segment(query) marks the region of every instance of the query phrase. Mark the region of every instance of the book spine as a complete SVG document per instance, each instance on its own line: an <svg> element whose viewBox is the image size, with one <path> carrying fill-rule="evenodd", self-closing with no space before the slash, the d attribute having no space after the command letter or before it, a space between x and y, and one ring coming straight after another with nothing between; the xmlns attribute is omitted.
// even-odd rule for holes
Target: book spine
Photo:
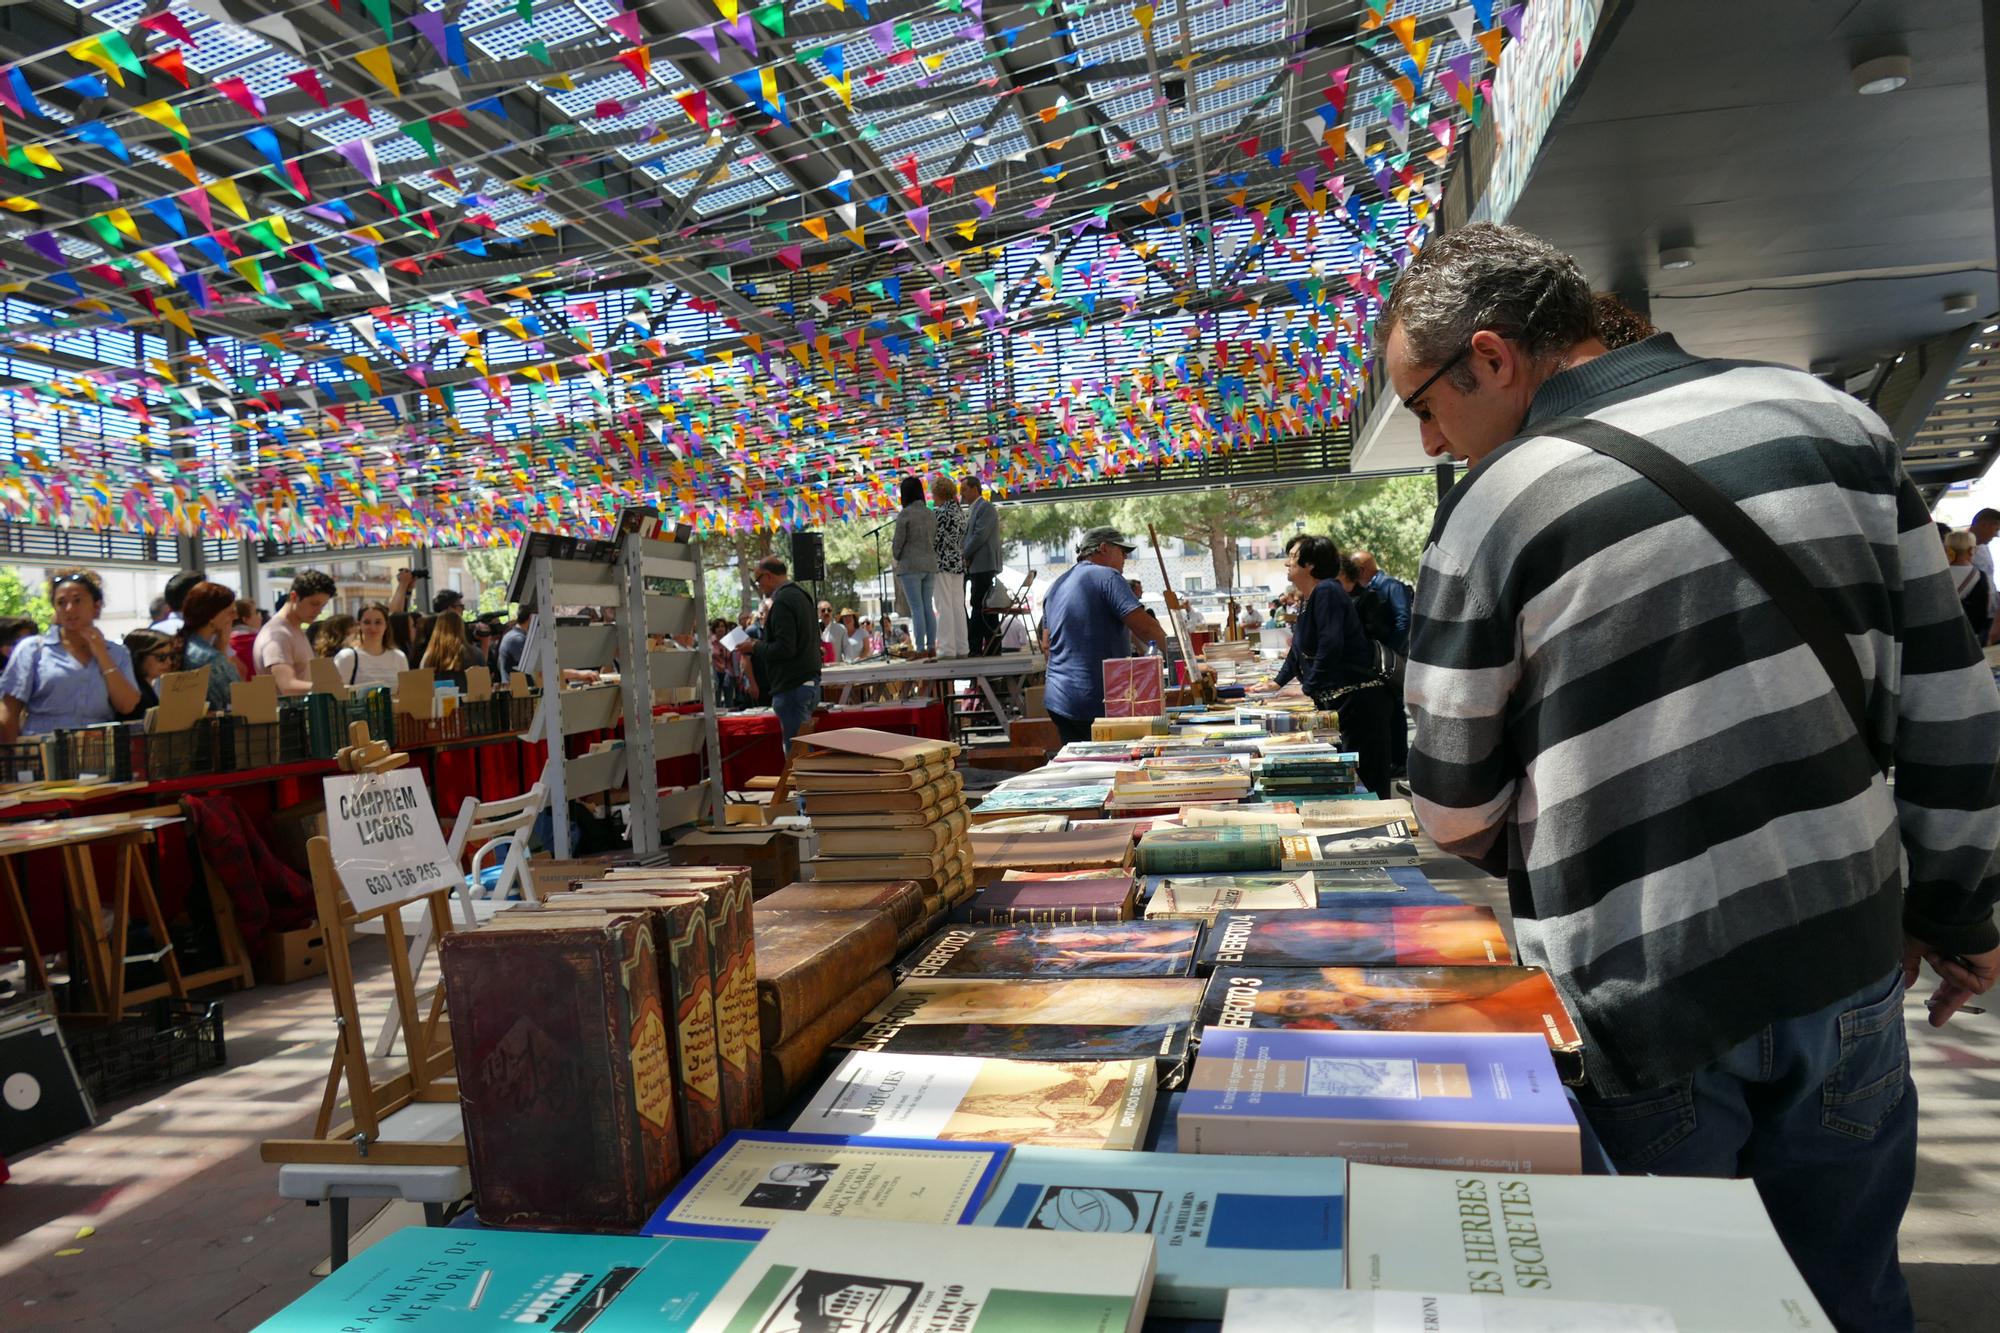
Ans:
<svg viewBox="0 0 2000 1333"><path fill-rule="evenodd" d="M1141 843L1137 855L1137 869L1143 874L1191 874L1264 871L1280 869L1281 859L1278 843L1254 842L1225 842L1200 845L1168 844L1149 847Z"/></svg>
<svg viewBox="0 0 2000 1333"><path fill-rule="evenodd" d="M761 1036L758 1016L751 885L740 879L735 885L705 893L704 904L710 935L712 973L714 984L724 1117L727 1129L754 1128L762 1112Z"/></svg>
<svg viewBox="0 0 2000 1333"><path fill-rule="evenodd" d="M864 981L855 991L782 1043L765 1049L762 1055L764 1083L765 1115L777 1115L807 1086L819 1068L832 1042L856 1025L894 989L887 973L878 973Z"/></svg>
<svg viewBox="0 0 2000 1333"><path fill-rule="evenodd" d="M661 964L651 929L635 929L625 938L625 958L611 980L622 993L619 1016L626 1059L621 1067L614 1066L614 1078L624 1080L630 1095L616 1100L622 1119L629 1108L630 1139L638 1148L636 1164L643 1173L645 1188L641 1202L649 1209L680 1175L682 1162L678 1140L676 1083L666 1009L661 987Z"/></svg>
<svg viewBox="0 0 2000 1333"><path fill-rule="evenodd" d="M889 918L878 912L870 914L866 927L847 931L834 946L815 954L804 964L780 974L763 976L757 983L758 1014L762 1043L771 1047L790 1037L831 1008L859 982L888 965L894 956L895 928Z"/></svg>
<svg viewBox="0 0 2000 1333"><path fill-rule="evenodd" d="M722 1102L710 939L702 903L693 899L667 907L667 973L673 990L667 998L676 1017L673 1029L683 1156L691 1164L707 1154L726 1132Z"/></svg>

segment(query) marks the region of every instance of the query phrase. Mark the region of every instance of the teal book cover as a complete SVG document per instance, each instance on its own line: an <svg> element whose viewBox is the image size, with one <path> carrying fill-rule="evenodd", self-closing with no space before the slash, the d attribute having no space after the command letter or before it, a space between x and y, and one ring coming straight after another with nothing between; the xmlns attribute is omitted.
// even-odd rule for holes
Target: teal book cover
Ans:
<svg viewBox="0 0 2000 1333"><path fill-rule="evenodd" d="M1104 1153L1086 1150L1018 1147L974 1224L1025 1229L1153 1234L1156 1244L1156 1267L1151 1313L1183 1318L1220 1318L1228 1289L1235 1286L1342 1287L1345 1161L1332 1157L1206 1158L1164 1153Z"/></svg>
<svg viewBox="0 0 2000 1333"><path fill-rule="evenodd" d="M528 1326L564 1333L667 1333L689 1329L754 1248L743 1241L411 1227L392 1234L359 1254L261 1327L258 1333L358 1333L392 1327L426 1333L482 1333Z"/></svg>
<svg viewBox="0 0 2000 1333"><path fill-rule="evenodd" d="M1215 827L1151 829L1139 839L1134 865L1143 875L1275 871L1281 868L1282 839L1279 829L1266 825L1240 825Z"/></svg>

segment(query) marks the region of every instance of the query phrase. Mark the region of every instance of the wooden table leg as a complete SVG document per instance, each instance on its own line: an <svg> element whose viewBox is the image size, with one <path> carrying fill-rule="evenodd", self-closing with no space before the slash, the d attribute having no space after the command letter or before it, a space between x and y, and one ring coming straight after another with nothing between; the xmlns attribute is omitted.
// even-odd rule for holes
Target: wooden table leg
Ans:
<svg viewBox="0 0 2000 1333"><path fill-rule="evenodd" d="M176 998L185 998L187 994L185 982L143 853L143 846L151 839L141 836L120 840L120 901L122 911L129 913L131 898L136 897L154 938L155 948L164 950L159 959L166 993ZM123 974L123 948L117 954L121 978ZM147 987L149 994L161 988ZM120 933L125 933L121 922Z"/></svg>
<svg viewBox="0 0 2000 1333"><path fill-rule="evenodd" d="M14 872L12 857L0 857L0 882L4 884L11 912L27 958L27 970L41 990L47 991L50 985L47 971L32 926L32 921L17 878Z"/></svg>
<svg viewBox="0 0 2000 1333"><path fill-rule="evenodd" d="M88 844L71 844L60 849L65 862L66 891L81 943L85 973L97 1008L95 1012L108 1020L115 1020L119 1012L112 1007L111 979L108 974L109 961L105 952L100 902Z"/></svg>

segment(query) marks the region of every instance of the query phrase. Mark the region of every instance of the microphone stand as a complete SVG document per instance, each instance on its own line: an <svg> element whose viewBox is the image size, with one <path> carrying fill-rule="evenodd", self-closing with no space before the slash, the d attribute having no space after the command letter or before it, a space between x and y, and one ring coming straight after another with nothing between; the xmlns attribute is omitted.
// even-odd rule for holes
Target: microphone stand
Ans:
<svg viewBox="0 0 2000 1333"><path fill-rule="evenodd" d="M879 586L878 597L878 608L885 608L892 605L888 566L882 558L881 535L884 529L892 527L894 523L893 519L880 524L866 535L874 539L877 557ZM885 631L883 637L882 652L872 656L879 656L885 661L889 660L889 636Z"/></svg>

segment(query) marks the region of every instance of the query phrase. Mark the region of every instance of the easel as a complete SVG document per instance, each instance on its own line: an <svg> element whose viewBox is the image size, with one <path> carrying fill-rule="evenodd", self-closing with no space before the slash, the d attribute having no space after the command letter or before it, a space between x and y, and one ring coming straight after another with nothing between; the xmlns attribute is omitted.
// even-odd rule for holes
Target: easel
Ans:
<svg viewBox="0 0 2000 1333"><path fill-rule="evenodd" d="M336 1048L310 1139L264 1141L261 1160L277 1163L369 1163L387 1166L459 1166L467 1162L462 1133L446 1141L401 1141L383 1138L383 1121L414 1103L456 1103L458 1096L451 1047L437 1042L444 997L442 987L435 993L428 1014L421 1020L401 913L406 901L358 914L346 899L326 836L308 842L308 857L316 903L327 941L327 977L335 1008ZM355 921L382 919L403 1030L407 1069L379 1083L369 1065L367 1041L356 997L348 932ZM341 770L356 773L386 773L407 765L409 756L370 738L365 722L350 724L350 744L337 755ZM435 939L452 929L448 889L425 895ZM336 1128L332 1124L343 1077L349 1088L350 1119Z"/></svg>
<svg viewBox="0 0 2000 1333"><path fill-rule="evenodd" d="M1154 525L1148 522L1147 533L1159 567L1165 604L1168 612L1170 632L1183 656L1187 677L1187 686L1201 703L1213 705L1216 698L1214 676L1199 666L1191 638L1178 611L1183 604L1173 589Z"/></svg>

